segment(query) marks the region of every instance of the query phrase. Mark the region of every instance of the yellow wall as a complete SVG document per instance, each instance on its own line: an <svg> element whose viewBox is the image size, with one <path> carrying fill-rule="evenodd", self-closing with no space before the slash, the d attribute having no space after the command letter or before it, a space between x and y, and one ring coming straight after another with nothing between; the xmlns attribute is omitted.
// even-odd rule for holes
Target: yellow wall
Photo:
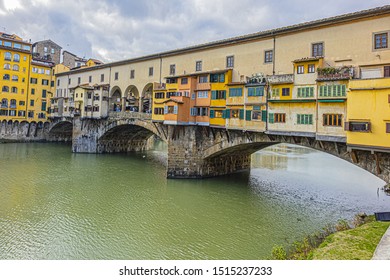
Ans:
<svg viewBox="0 0 390 280"><path fill-rule="evenodd" d="M347 106L348 116L348 121L366 121L371 123L371 132L347 132L347 144L366 146L383 147L390 147L390 134L386 132L386 123L390 123L390 105L389 101L390 89L390 78L384 79L358 80L351 80L349 84L351 89L348 93L348 102Z"/></svg>

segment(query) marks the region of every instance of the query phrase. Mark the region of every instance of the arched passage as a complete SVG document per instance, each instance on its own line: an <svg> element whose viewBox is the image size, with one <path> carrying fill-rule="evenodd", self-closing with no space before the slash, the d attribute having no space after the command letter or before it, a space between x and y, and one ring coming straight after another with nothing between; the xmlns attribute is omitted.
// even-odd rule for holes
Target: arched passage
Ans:
<svg viewBox="0 0 390 280"><path fill-rule="evenodd" d="M69 121L61 121L53 126L49 131L49 140L61 141L66 142L70 142L72 141L73 127L73 123Z"/></svg>
<svg viewBox="0 0 390 280"><path fill-rule="evenodd" d="M141 99L142 107L142 112L147 113L151 113L152 107L152 99L153 89L153 85L154 84L150 83L146 85L143 90Z"/></svg>
<svg viewBox="0 0 390 280"><path fill-rule="evenodd" d="M140 151L150 149L154 142L154 132L145 128L141 126L130 124L124 124L122 125L115 126L107 131L98 139L97 148L98 153L115 153L135 151Z"/></svg>
<svg viewBox="0 0 390 280"><path fill-rule="evenodd" d="M126 111L133 111L137 112L139 111L139 107L140 97L139 92L136 86L135 85L131 85L127 87L125 91L126 103Z"/></svg>
<svg viewBox="0 0 390 280"><path fill-rule="evenodd" d="M120 88L116 86L111 90L111 92L110 97L111 95L110 102L109 111L114 112L120 112L122 109L122 92Z"/></svg>

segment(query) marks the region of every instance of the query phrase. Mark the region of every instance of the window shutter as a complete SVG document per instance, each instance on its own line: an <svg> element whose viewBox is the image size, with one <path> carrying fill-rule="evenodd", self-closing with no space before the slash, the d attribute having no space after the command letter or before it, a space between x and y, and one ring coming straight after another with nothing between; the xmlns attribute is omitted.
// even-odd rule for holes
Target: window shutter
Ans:
<svg viewBox="0 0 390 280"><path fill-rule="evenodd" d="M174 106L174 114L178 114L178 106Z"/></svg>
<svg viewBox="0 0 390 280"><path fill-rule="evenodd" d="M309 115L309 120L308 124L312 125L313 123L313 115Z"/></svg>
<svg viewBox="0 0 390 280"><path fill-rule="evenodd" d="M223 90L222 93L222 98L225 99L226 99L226 90Z"/></svg>
<svg viewBox="0 0 390 280"><path fill-rule="evenodd" d="M259 96L264 96L264 87L260 87L259 90Z"/></svg>
<svg viewBox="0 0 390 280"><path fill-rule="evenodd" d="M246 113L246 119L247 121L251 121L251 117L252 111L251 110L247 110Z"/></svg>
<svg viewBox="0 0 390 280"><path fill-rule="evenodd" d="M351 131L351 129L350 122L344 122L344 130L347 131Z"/></svg>
<svg viewBox="0 0 390 280"><path fill-rule="evenodd" d="M215 110L210 110L210 118L215 118Z"/></svg>
<svg viewBox="0 0 390 280"><path fill-rule="evenodd" d="M301 97L301 94L302 88L298 88L298 97Z"/></svg>
<svg viewBox="0 0 390 280"><path fill-rule="evenodd" d="M386 133L390 133L390 123L386 123Z"/></svg>
<svg viewBox="0 0 390 280"><path fill-rule="evenodd" d="M217 91L212 91L212 100L218 99L217 98Z"/></svg>
<svg viewBox="0 0 390 280"><path fill-rule="evenodd" d="M164 114L168 114L168 106L164 106Z"/></svg>
<svg viewBox="0 0 390 280"><path fill-rule="evenodd" d="M342 85L341 88L341 94L342 96L346 96L346 85Z"/></svg>
<svg viewBox="0 0 390 280"><path fill-rule="evenodd" d="M226 119L230 119L230 109L226 109L225 116Z"/></svg>
<svg viewBox="0 0 390 280"><path fill-rule="evenodd" d="M384 77L390 77L390 66L385 66L384 69Z"/></svg>
<svg viewBox="0 0 390 280"><path fill-rule="evenodd" d="M270 124L274 123L274 113L269 113L269 123L272 123Z"/></svg>
<svg viewBox="0 0 390 280"><path fill-rule="evenodd" d="M245 113L243 109L240 109L239 114L239 119L244 119L244 115Z"/></svg>
<svg viewBox="0 0 390 280"><path fill-rule="evenodd" d="M268 111L264 110L262 112L262 121L265 122L267 121L267 112Z"/></svg>
<svg viewBox="0 0 390 280"><path fill-rule="evenodd" d="M299 114L297 114L297 124L301 124L301 115Z"/></svg>
<svg viewBox="0 0 390 280"><path fill-rule="evenodd" d="M310 97L314 97L314 87L310 87Z"/></svg>
<svg viewBox="0 0 390 280"><path fill-rule="evenodd" d="M365 131L371 132L371 123L367 123L366 125L366 129L368 129Z"/></svg>

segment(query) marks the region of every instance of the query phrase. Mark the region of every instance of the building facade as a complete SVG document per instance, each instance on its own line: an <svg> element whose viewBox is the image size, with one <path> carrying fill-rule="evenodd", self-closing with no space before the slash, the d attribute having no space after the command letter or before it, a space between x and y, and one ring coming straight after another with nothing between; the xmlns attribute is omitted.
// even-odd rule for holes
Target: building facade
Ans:
<svg viewBox="0 0 390 280"><path fill-rule="evenodd" d="M33 49L33 58L39 60L43 61L42 60L54 63L55 64L60 64L61 62L61 53L62 47L57 44L51 40L45 40L36 42L32 45Z"/></svg>

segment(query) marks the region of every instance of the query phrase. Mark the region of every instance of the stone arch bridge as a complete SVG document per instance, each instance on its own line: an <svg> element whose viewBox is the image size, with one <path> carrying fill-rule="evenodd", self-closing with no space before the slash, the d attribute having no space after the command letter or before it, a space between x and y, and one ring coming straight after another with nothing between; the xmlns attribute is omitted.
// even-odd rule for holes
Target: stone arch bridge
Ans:
<svg viewBox="0 0 390 280"><path fill-rule="evenodd" d="M149 114L129 112L122 112L118 113L110 113L107 119L83 119L77 118L73 119L72 150L77 153L109 153L135 151L140 151L149 149L153 143L153 134L168 144L167 178L202 178L223 175L250 168L251 154L266 147L280 143L290 143L312 148L331 154L337 157L348 161L376 175L388 183L390 182L390 153L383 153L348 149L345 143L321 141L309 137L295 136L270 135L266 133L198 126L170 126L152 122Z"/></svg>

